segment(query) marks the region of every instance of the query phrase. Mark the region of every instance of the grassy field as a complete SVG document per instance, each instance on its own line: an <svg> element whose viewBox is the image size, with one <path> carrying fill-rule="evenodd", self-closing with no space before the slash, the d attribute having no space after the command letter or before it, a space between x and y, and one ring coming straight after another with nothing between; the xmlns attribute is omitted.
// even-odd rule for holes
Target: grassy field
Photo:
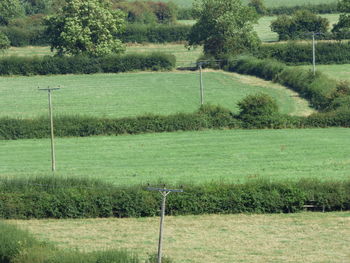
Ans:
<svg viewBox="0 0 350 263"><path fill-rule="evenodd" d="M312 4L317 4L334 3L338 1L336 0L296 0L292 1L286 0L263 0L266 7L290 6L296 6ZM187 8L191 7L194 0L159 0L162 2L172 2L181 7L187 7ZM248 0L242 0L243 3L247 3L250 1ZM130 2L136 1L134 0L127 0Z"/></svg>
<svg viewBox="0 0 350 263"><path fill-rule="evenodd" d="M20 77L0 77L0 92L1 96L0 111L0 116L23 117L31 117L47 115L47 94L36 88L40 87L54 86L61 85L62 89L54 93L53 97L55 114L80 114L92 116L117 117L135 116L146 113L163 114L163 115L180 112L195 112L199 107L199 72L182 72L168 72L154 73L150 72L136 73L80 75L67 75ZM203 73L203 79L205 87L205 103L219 104L233 110L237 110L237 102L249 94L263 92L271 95L277 100L282 112L297 115L310 114L310 109L305 100L301 100L295 93L283 87L273 83L260 80L256 78L223 72L214 72L208 71Z"/></svg>
<svg viewBox="0 0 350 263"><path fill-rule="evenodd" d="M339 65L316 65L316 70L321 72L325 74L334 79L341 80L350 81L350 64L341 64ZM299 66L299 67L307 69L312 69L312 65L309 65L305 66Z"/></svg>
<svg viewBox="0 0 350 263"><path fill-rule="evenodd" d="M56 138L57 176L73 176L98 178L105 181L117 184L155 183L161 180L171 183L198 183L222 180L229 182L242 182L253 179L262 178L270 180L297 180L301 178L340 179L350 179L350 150L349 129L343 128L332 128L328 129L270 130L213 130L197 132L182 132L138 135L133 136L73 138ZM50 174L50 139L33 140L0 141L0 177L6 177L33 176Z"/></svg>
<svg viewBox="0 0 350 263"><path fill-rule="evenodd" d="M185 262L200 263L204 262L217 263L245 262L249 263L260 262L348 262L350 255L349 245L350 241L350 213L346 212L339 213L309 213L266 215L213 215L165 217L164 253L170 257L176 262ZM110 248L123 248L137 252L143 259L148 254L156 253L159 222L158 217L153 218L121 219L56 220L12 220L7 222L28 230L40 239L52 242L62 248L76 249L86 251L100 250Z"/></svg>
<svg viewBox="0 0 350 263"><path fill-rule="evenodd" d="M193 49L189 50L186 48L184 43L168 43L166 44L128 44L126 48L126 53L141 53L160 52L164 52L169 53L175 55L177 62L177 67L182 66L188 66L195 62L202 53L202 48L200 47ZM12 47L4 52L2 55L0 52L0 56L9 56L13 55L20 56L36 56L53 55L48 46L28 46L24 47Z"/></svg>

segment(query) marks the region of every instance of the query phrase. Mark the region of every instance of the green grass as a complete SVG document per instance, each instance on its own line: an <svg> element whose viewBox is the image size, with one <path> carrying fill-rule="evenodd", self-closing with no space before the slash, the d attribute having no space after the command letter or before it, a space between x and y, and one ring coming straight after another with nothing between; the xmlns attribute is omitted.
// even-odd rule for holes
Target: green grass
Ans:
<svg viewBox="0 0 350 263"><path fill-rule="evenodd" d="M339 212L337 213L307 213L263 215L211 215L166 217L163 247L163 252L176 262L183 262L200 263L204 262L219 263L243 262L247 263L274 262L315 262L347 262L350 257L349 245L350 241L350 212ZM147 254L156 253L159 224L159 217L152 218L106 219L47 220L12 220L7 222L29 231L41 240L50 241L62 248L75 248L82 251L102 250L108 248L124 248L138 253L142 259L147 258Z"/></svg>
<svg viewBox="0 0 350 263"><path fill-rule="evenodd" d="M331 128L327 129L271 130L213 130L197 132L183 132L121 136L76 138L56 138L57 164L57 176L91 177L117 184L128 185L142 183L153 183L162 180L173 183L198 183L222 180L229 182L243 182L251 179L264 178L270 180L297 180L301 178L315 178L331 180L350 179L350 150L349 129L343 128ZM0 177L37 176L50 174L50 139L33 140L0 141Z"/></svg>
<svg viewBox="0 0 350 263"><path fill-rule="evenodd" d="M144 72L142 73L104 74L84 75L69 75L18 77L0 77L0 91L1 97L0 116L21 117L29 118L47 115L47 92L39 91L38 87L45 88L49 86L61 85L61 90L53 92L54 110L56 114L76 114L105 117L118 117L135 116L147 113L161 114L165 115L180 112L195 112L199 107L199 72L164 72L158 73ZM295 96L293 92L279 85L254 78L235 74L220 72L204 72L203 77L205 88L205 103L218 104L233 110L237 111L237 102L249 94L264 92L276 98L282 112L297 115L307 114L310 110L306 102Z"/></svg>
<svg viewBox="0 0 350 263"><path fill-rule="evenodd" d="M321 72L325 74L334 79L341 80L350 81L350 64L340 64L338 65L316 65L316 70ZM305 66L299 66L299 67L307 69L312 69L312 65L309 65Z"/></svg>
<svg viewBox="0 0 350 263"><path fill-rule="evenodd" d="M128 44L126 47L126 53L139 53L162 52L169 53L175 55L177 62L177 66L189 66L193 62L195 62L202 53L202 48L200 47L193 49L189 50L186 48L184 43L169 43L165 44ZM36 56L53 55L48 46L28 46L24 47L12 47L4 52L0 56L13 56L11 55L20 56Z"/></svg>

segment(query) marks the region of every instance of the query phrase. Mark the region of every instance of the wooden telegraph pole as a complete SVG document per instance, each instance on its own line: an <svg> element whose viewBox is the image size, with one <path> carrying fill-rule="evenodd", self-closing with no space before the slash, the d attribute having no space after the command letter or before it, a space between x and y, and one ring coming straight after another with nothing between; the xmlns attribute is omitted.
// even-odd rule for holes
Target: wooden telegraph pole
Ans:
<svg viewBox="0 0 350 263"><path fill-rule="evenodd" d="M52 101L51 92L55 90L59 90L61 88L53 88L47 87L49 88L38 88L39 90L48 92L49 111L50 122L51 140L51 158L52 168L52 172L55 172L56 168L55 154L54 139L54 131L53 120L53 116Z"/></svg>
<svg viewBox="0 0 350 263"><path fill-rule="evenodd" d="M159 191L163 197L162 200L160 217L160 229L159 233L158 252L158 263L161 263L162 259L162 247L163 233L163 229L165 210L166 200L166 196L172 192L183 192L183 190L181 189L172 189L160 188L148 187L147 190L152 191Z"/></svg>
<svg viewBox="0 0 350 263"><path fill-rule="evenodd" d="M198 62L198 65L200 73L200 104L203 105L204 103L204 88L203 84L202 71L202 67L204 63L205 62Z"/></svg>

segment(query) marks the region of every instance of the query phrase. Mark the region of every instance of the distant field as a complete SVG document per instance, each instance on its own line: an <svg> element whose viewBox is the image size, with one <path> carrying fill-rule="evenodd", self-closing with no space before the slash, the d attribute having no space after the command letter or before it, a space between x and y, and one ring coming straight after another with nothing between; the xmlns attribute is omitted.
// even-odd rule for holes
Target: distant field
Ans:
<svg viewBox="0 0 350 263"><path fill-rule="evenodd" d="M329 76L334 79L350 81L350 64L344 64L338 65L332 64L334 65L316 65L316 70L321 72ZM301 68L312 69L312 66L310 65L306 66L300 66Z"/></svg>
<svg viewBox="0 0 350 263"><path fill-rule="evenodd" d="M177 62L177 66L187 66L191 64L191 62L195 62L202 53L202 48L200 47L193 49L189 50L186 48L184 43L168 43L166 44L138 44L134 45L132 44L128 44L126 49L126 53L141 53L160 52L164 52L169 53L175 55ZM9 56L13 55L20 56L34 56L53 55L48 46L41 47L39 46L28 46L26 47L12 47L8 50L6 50L2 55L0 52L0 56Z"/></svg>
<svg viewBox="0 0 350 263"><path fill-rule="evenodd" d="M0 116L23 117L35 117L47 115L47 92L38 91L38 87L56 86L60 85L62 89L53 93L54 110L56 114L78 114L105 117L118 117L135 116L147 113L161 114L165 115L180 112L195 112L199 107L199 72L140 72L137 73L103 74L83 75L66 75L19 77L0 77L0 92L1 96L0 109ZM237 111L237 102L249 94L264 92L276 98L282 112L297 115L302 115L311 113L306 101L296 96L292 91L271 82L262 81L257 78L222 72L209 72L203 74L205 93L205 103L219 104L230 109Z"/></svg>
<svg viewBox="0 0 350 263"><path fill-rule="evenodd" d="M296 0L292 1L288 0L264 0L265 6L269 7L286 6L292 6L314 4L334 3L338 1L336 0ZM162 2L172 2L176 4L181 7L191 7L194 0L159 0ZM250 1L248 0L242 0L243 3L247 3ZM133 2L135 0L128 0L129 2Z"/></svg>
<svg viewBox="0 0 350 263"><path fill-rule="evenodd" d="M254 25L254 29L257 33L260 39L264 42L269 42L278 41L278 34L274 32L272 32L270 26L272 21L276 20L277 16L265 16L261 18L260 17L258 24ZM333 24L337 23L337 22L339 18L339 14L322 14L321 16L328 19L330 23L330 28L331 30ZM192 25L196 22L193 20L180 20L179 23L190 25Z"/></svg>
<svg viewBox="0 0 350 263"><path fill-rule="evenodd" d="M198 183L222 180L229 182L244 182L252 179L263 178L274 181L279 180L297 180L301 178L315 178L333 180L350 179L350 150L349 129L343 128L324 129L248 130L212 130L196 132L182 132L119 136L78 138L56 138L57 164L57 176L92 177L116 184L127 185L143 183L154 183L160 180L175 183L185 183L189 182ZM13 177L45 175L50 174L50 139L33 140L0 141L0 177Z"/></svg>
<svg viewBox="0 0 350 263"><path fill-rule="evenodd" d="M214 215L166 217L163 252L172 258L174 262L209 263L226 263L239 262L250 263L273 262L314 263L325 262L347 262L350 257L349 245L350 241L350 212L341 212L339 213L311 213L260 215ZM137 252L143 260L150 254L156 253L159 223L159 217L120 219L115 218L105 219L45 220L12 220L7 222L28 230L41 240L49 241L62 248L75 249L86 251L101 250L112 248L122 248Z"/></svg>

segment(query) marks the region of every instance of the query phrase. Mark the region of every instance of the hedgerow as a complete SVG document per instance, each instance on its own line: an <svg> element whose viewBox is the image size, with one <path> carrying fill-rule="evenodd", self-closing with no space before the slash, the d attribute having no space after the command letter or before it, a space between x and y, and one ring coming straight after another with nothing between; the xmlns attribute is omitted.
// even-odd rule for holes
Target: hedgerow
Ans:
<svg viewBox="0 0 350 263"><path fill-rule="evenodd" d="M0 58L0 75L36 75L59 74L87 74L103 72L107 73L111 72L113 73L140 70L171 70L175 65L175 56L162 53L151 53L149 54L138 54L112 55L104 57L98 57L96 58L84 56L61 57L57 56L31 57L23 57L13 56Z"/></svg>
<svg viewBox="0 0 350 263"><path fill-rule="evenodd" d="M86 179L43 177L32 179L0 179L0 217L8 219L13 218L21 219L38 218L85 218L108 217L145 217L158 215L160 202L159 192L147 191L145 186L141 185L133 186L117 186ZM226 214L237 213L289 213L302 211L305 203L312 200L316 203L316 209L328 211L350 210L350 181L335 181L323 182L316 180L305 180L294 182L270 182L262 180L257 180L241 184L219 183L212 182L207 184L197 185L183 185L184 192L168 196L166 214L171 215L207 214L218 213Z"/></svg>
<svg viewBox="0 0 350 263"><path fill-rule="evenodd" d="M312 43L304 43L290 42L288 43L279 43L266 45L262 45L259 49L254 55L259 58L264 59L268 58L275 59L290 65L307 64L312 64ZM350 42L318 42L316 48L315 58L318 64L343 64L350 63Z"/></svg>

